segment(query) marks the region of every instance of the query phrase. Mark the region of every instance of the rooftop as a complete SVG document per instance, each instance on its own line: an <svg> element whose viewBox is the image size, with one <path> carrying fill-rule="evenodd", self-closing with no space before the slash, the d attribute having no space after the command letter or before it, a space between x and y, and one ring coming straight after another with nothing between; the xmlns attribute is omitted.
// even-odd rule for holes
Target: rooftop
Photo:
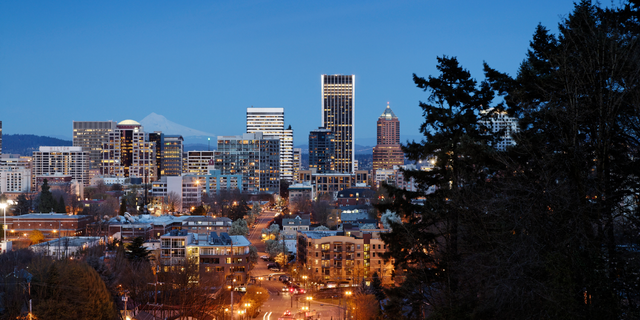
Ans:
<svg viewBox="0 0 640 320"><path fill-rule="evenodd" d="M382 114L379 118L380 119L389 120L393 119L397 119L397 117L393 111L391 109L388 102L387 106Z"/></svg>

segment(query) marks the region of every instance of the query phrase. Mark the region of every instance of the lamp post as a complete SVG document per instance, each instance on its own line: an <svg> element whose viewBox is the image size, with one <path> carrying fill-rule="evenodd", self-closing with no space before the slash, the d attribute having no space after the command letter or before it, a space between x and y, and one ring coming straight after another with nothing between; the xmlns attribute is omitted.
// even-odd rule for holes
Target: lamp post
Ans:
<svg viewBox="0 0 640 320"><path fill-rule="evenodd" d="M352 293L351 291L346 291L345 294L346 295L345 302L345 320L347 317L347 308L348 310L347 302L347 298L351 297Z"/></svg>
<svg viewBox="0 0 640 320"><path fill-rule="evenodd" d="M6 221L6 211L7 203L0 203L0 208L3 208L4 213L3 230L3 242L7 242L6 233L6 231L8 228Z"/></svg>

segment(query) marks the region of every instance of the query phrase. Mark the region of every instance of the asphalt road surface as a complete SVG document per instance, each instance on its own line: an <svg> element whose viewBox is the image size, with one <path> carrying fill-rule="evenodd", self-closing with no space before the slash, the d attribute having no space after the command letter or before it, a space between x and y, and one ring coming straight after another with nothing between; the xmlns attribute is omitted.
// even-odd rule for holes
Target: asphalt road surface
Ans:
<svg viewBox="0 0 640 320"><path fill-rule="evenodd" d="M305 298L314 294L291 294L287 291L282 291L284 284L278 280L279 276L285 274L284 272L273 272L267 269L267 261L259 259L255 267L249 274L258 279L256 284L265 288L269 291L270 297L268 301L260 308L262 311L257 317L257 319L270 320L277 320L282 317L287 310L293 315L299 312L303 312L300 308L308 306L310 311L314 314L313 319L322 319L333 320L344 319L344 310L340 308L337 304L325 303L319 303L312 300L309 304ZM261 238L261 233L263 228L267 228L267 224L277 215L275 211L265 211L256 219L256 227L251 229L248 238L251 243L258 249L259 256L267 255L265 251L265 245Z"/></svg>

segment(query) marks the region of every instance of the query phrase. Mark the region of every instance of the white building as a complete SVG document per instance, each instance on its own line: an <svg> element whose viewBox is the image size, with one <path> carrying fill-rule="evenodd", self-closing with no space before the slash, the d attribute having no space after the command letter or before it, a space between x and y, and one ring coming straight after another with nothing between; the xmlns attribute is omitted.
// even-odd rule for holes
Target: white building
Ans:
<svg viewBox="0 0 640 320"><path fill-rule="evenodd" d="M61 174L62 175L69 175L75 180L85 186L89 185L90 181L89 173L90 165L90 154L81 147L63 146L41 146L38 151L33 151L32 166L32 175L34 178L38 176L44 176Z"/></svg>
<svg viewBox="0 0 640 320"><path fill-rule="evenodd" d="M265 138L278 138L280 141L280 178L292 182L294 177L293 150L293 129L285 129L284 124L284 108L247 108L247 133L262 132Z"/></svg>
<svg viewBox="0 0 640 320"><path fill-rule="evenodd" d="M493 108L485 110L481 111L481 115L484 116L490 115L487 119L478 121L482 124L488 127L494 134L504 130L499 140L495 146L496 149L503 152L507 146L512 146L516 144L512 136L515 133L519 132L518 120L513 117L508 116L506 112L493 112Z"/></svg>
<svg viewBox="0 0 640 320"><path fill-rule="evenodd" d="M104 239L101 237L64 237L37 244L33 245L29 247L33 252L58 258L64 258L74 256L78 254L80 250L81 250L96 246L100 244L104 244Z"/></svg>
<svg viewBox="0 0 640 320"><path fill-rule="evenodd" d="M191 207L196 207L200 205L202 200L201 196L204 185L202 184L197 176L183 175L185 176L163 176L158 180L153 182L151 193L153 197L166 199L166 201L175 201L174 205L176 211L186 212L190 211Z"/></svg>

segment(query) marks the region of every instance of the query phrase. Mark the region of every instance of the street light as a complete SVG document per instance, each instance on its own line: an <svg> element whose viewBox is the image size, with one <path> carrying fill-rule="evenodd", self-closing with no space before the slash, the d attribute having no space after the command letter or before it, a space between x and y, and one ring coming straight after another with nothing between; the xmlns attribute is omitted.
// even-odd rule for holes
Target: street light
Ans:
<svg viewBox="0 0 640 320"><path fill-rule="evenodd" d="M345 294L346 295L345 302L345 319L347 316L347 308L348 310L347 304L347 297L348 299L352 294L352 292L350 291L346 291Z"/></svg>

